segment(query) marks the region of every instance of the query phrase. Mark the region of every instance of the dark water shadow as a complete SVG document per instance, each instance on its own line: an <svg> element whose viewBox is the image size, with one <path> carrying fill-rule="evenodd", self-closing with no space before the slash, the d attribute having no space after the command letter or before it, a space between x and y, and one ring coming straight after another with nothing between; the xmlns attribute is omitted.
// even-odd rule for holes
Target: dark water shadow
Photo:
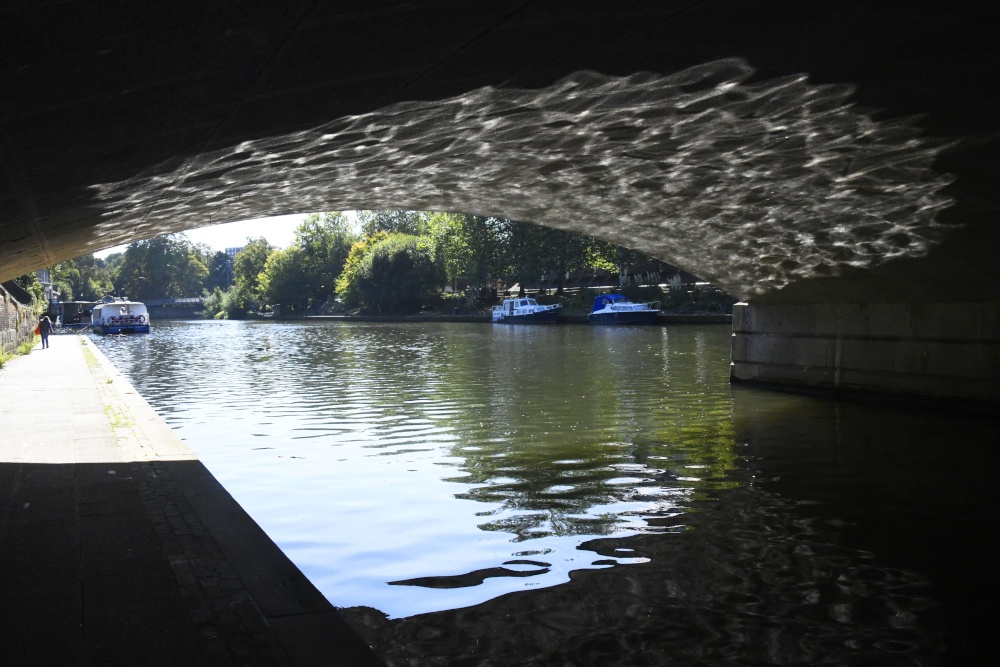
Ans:
<svg viewBox="0 0 1000 667"><path fill-rule="evenodd" d="M685 514L646 518L667 532L592 540L579 547L610 557L626 552L649 560L645 563L573 572L569 583L541 590L513 593L473 607L392 620L369 608L344 609L348 618L388 664L459 665L712 665L716 664L923 665L984 664L990 654L990 607L997 591L993 562L1000 525L996 420L843 404L735 389L734 447L740 455L735 488L719 488L688 504Z"/></svg>
<svg viewBox="0 0 1000 667"><path fill-rule="evenodd" d="M516 570L505 567L484 568L460 575L425 577L389 582L388 585L416 586L441 589L466 587L480 585L488 578L499 577L530 577L549 572L550 564L535 561L517 560L504 562L504 565L527 565L532 566L532 570Z"/></svg>

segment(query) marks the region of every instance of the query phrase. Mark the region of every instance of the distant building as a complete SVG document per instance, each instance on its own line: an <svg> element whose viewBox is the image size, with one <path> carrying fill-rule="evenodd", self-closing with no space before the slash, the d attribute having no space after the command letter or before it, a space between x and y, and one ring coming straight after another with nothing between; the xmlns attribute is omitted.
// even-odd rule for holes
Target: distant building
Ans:
<svg viewBox="0 0 1000 667"><path fill-rule="evenodd" d="M54 289L49 270L46 268L44 269L39 269L36 273L37 278L39 283L41 283L44 289L44 297L47 302L59 301L60 293Z"/></svg>
<svg viewBox="0 0 1000 667"><path fill-rule="evenodd" d="M244 249L242 245L241 247L230 247L225 249L225 252L231 261L235 259L236 255Z"/></svg>

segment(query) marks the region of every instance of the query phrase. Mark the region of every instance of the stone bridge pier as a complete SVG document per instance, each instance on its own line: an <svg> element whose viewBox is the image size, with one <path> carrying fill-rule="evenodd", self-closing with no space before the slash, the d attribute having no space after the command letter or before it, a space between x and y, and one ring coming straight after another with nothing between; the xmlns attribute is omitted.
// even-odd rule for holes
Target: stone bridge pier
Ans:
<svg viewBox="0 0 1000 667"><path fill-rule="evenodd" d="M734 312L733 380L828 391L856 391L995 404L1000 401L998 318L1000 274L1000 73L994 66L1000 4L984 2L914 3L910 0L842 3L724 0L557 4L522 0L340 3L309 2L108 3L71 1L2 4L0 21L0 281L79 255L138 239L230 221L300 212L361 209L441 210L500 216L583 233L642 251L717 284L746 302Z"/></svg>
<svg viewBox="0 0 1000 667"><path fill-rule="evenodd" d="M968 224L947 229L944 237L914 256L900 257L862 269L844 268L837 277L806 279L771 293L756 295L734 309L731 377L733 381L852 395L875 395L887 398L917 397L951 405L994 409L1000 401L1000 288L997 281L997 248L994 213L973 214L957 204L954 210L940 213L936 219L945 226L956 214Z"/></svg>
<svg viewBox="0 0 1000 667"><path fill-rule="evenodd" d="M998 303L937 303L917 302L893 303L772 304L752 302L734 307L731 378L735 381L855 394L860 392L896 396L916 395L954 402L965 399L987 404L1000 400L998 393L1000 349Z"/></svg>

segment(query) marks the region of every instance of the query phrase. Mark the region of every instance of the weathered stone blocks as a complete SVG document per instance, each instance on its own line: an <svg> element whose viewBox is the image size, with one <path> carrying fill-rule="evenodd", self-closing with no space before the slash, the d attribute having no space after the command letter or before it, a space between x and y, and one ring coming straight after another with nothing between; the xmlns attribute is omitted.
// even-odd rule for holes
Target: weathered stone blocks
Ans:
<svg viewBox="0 0 1000 667"><path fill-rule="evenodd" d="M21 344L33 338L33 331L37 323L37 318L32 309L28 306L21 304L8 293L4 288L0 285L0 351L7 354L13 354Z"/></svg>

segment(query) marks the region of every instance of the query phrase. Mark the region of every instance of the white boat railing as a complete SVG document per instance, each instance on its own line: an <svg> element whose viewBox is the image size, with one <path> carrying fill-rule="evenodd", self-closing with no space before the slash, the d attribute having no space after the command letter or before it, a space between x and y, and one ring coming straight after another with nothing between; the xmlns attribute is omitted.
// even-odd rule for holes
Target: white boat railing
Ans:
<svg viewBox="0 0 1000 667"><path fill-rule="evenodd" d="M660 302L654 301L655 302L639 303L630 302L626 303L612 303L608 306L611 310L625 312L655 310L659 311Z"/></svg>

